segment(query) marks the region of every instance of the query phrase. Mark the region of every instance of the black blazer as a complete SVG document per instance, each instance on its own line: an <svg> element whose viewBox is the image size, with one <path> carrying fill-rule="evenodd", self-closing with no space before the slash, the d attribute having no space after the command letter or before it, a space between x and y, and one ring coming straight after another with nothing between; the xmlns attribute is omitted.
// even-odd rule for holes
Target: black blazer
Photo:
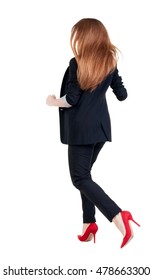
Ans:
<svg viewBox="0 0 152 280"><path fill-rule="evenodd" d="M59 108L60 126L60 136L62 144L76 145L80 145L91 144L99 142L111 141L111 125L109 113L107 104L106 99L106 92L109 87L111 87L118 100L122 101L127 98L127 92L118 73L117 68L105 78L97 88L93 92L85 91L81 90L78 84L76 70L77 72L77 64L75 58L72 58L66 71L64 75L61 87L60 97L66 95L66 100L73 107L67 108Z"/></svg>

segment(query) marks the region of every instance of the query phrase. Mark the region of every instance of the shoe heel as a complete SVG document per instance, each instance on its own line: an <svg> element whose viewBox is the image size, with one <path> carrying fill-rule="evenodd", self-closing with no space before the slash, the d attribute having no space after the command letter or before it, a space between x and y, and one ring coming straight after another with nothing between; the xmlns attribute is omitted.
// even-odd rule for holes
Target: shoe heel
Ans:
<svg viewBox="0 0 152 280"><path fill-rule="evenodd" d="M131 221L135 223L136 225L140 227L140 225L132 218L131 217Z"/></svg>
<svg viewBox="0 0 152 280"><path fill-rule="evenodd" d="M132 213L128 213L131 215L128 216L129 220L130 220L136 224L136 225L140 227L140 226L133 218L131 214Z"/></svg>
<svg viewBox="0 0 152 280"><path fill-rule="evenodd" d="M96 233L93 234L94 242L95 244L96 241Z"/></svg>

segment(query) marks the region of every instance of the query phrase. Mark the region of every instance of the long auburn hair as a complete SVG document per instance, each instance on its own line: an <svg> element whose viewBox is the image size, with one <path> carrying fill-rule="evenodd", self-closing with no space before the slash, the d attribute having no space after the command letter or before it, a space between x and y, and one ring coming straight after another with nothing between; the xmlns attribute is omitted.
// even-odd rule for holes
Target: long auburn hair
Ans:
<svg viewBox="0 0 152 280"><path fill-rule="evenodd" d="M71 36L70 41L73 52L78 65L77 74L79 84L82 90L86 90L93 91L116 66L117 62L117 49L111 42L107 31L103 23L96 19L92 18L84 18L77 22L73 27L71 31Z"/></svg>

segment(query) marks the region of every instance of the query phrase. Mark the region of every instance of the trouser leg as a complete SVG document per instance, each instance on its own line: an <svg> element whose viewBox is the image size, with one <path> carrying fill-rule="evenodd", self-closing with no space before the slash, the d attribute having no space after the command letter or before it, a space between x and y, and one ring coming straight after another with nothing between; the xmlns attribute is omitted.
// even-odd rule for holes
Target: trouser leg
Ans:
<svg viewBox="0 0 152 280"><path fill-rule="evenodd" d="M91 223L96 222L95 215L95 207L94 203L92 203L80 190L80 193L82 201L83 218L83 223ZM105 143L103 141L102 143L98 143L95 145L94 145L91 161L91 169L92 167L95 162L100 151Z"/></svg>
<svg viewBox="0 0 152 280"><path fill-rule="evenodd" d="M80 191L81 198L82 202L83 220L83 223L92 223L96 222L95 215L95 206L93 202L92 202Z"/></svg>
<svg viewBox="0 0 152 280"><path fill-rule="evenodd" d="M93 181L90 173L92 165L95 161L103 145L101 145L99 149L99 144L95 144L97 145L88 145L70 146L68 147L69 165L70 173L72 181L75 187L80 190L81 194L82 194L92 203L92 207L84 198L84 202L86 205L85 211L91 207L93 213L93 209L94 205L98 208L109 221L112 221L113 217L121 211L121 210L117 205L103 190L100 186ZM85 215L88 220L89 215L88 213ZM93 214L91 218L91 215L90 218L93 219Z"/></svg>

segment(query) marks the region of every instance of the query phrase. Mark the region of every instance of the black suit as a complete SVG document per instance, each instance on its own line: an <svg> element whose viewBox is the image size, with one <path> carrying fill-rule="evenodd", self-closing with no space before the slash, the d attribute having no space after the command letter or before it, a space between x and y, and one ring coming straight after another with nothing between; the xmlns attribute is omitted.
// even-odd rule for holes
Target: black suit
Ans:
<svg viewBox="0 0 152 280"><path fill-rule="evenodd" d="M78 85L76 72L77 68L76 60L73 58L70 62L70 64L65 73L62 84L60 97L66 95L66 100L73 107L69 108L59 108L60 118L60 128L61 142L69 145L68 150L69 168L71 177L73 184L80 192L82 200L83 218L83 223L90 223L95 222L95 206L101 211L106 218L110 221L121 211L121 208L105 193L101 187L92 180L91 173L91 169L101 149L106 141L111 141L111 127L109 114L106 99L106 91L110 85L118 100L124 100L127 96L127 92L118 73L118 70L116 69L106 77L102 83L92 92L82 91Z"/></svg>
<svg viewBox="0 0 152 280"><path fill-rule="evenodd" d="M77 65L74 58L70 61L70 65L66 71L62 83L60 97L66 95L66 101L73 106L70 108L59 108L60 116L60 130L61 142L65 144L75 145L86 144L91 144L99 142L111 141L111 125L109 113L107 104L106 99L106 92L110 85L119 101L126 99L127 95L127 91L123 85L122 80L118 73L118 70L116 69L106 77L102 83L92 92L84 91L81 90L77 82L76 73Z"/></svg>

